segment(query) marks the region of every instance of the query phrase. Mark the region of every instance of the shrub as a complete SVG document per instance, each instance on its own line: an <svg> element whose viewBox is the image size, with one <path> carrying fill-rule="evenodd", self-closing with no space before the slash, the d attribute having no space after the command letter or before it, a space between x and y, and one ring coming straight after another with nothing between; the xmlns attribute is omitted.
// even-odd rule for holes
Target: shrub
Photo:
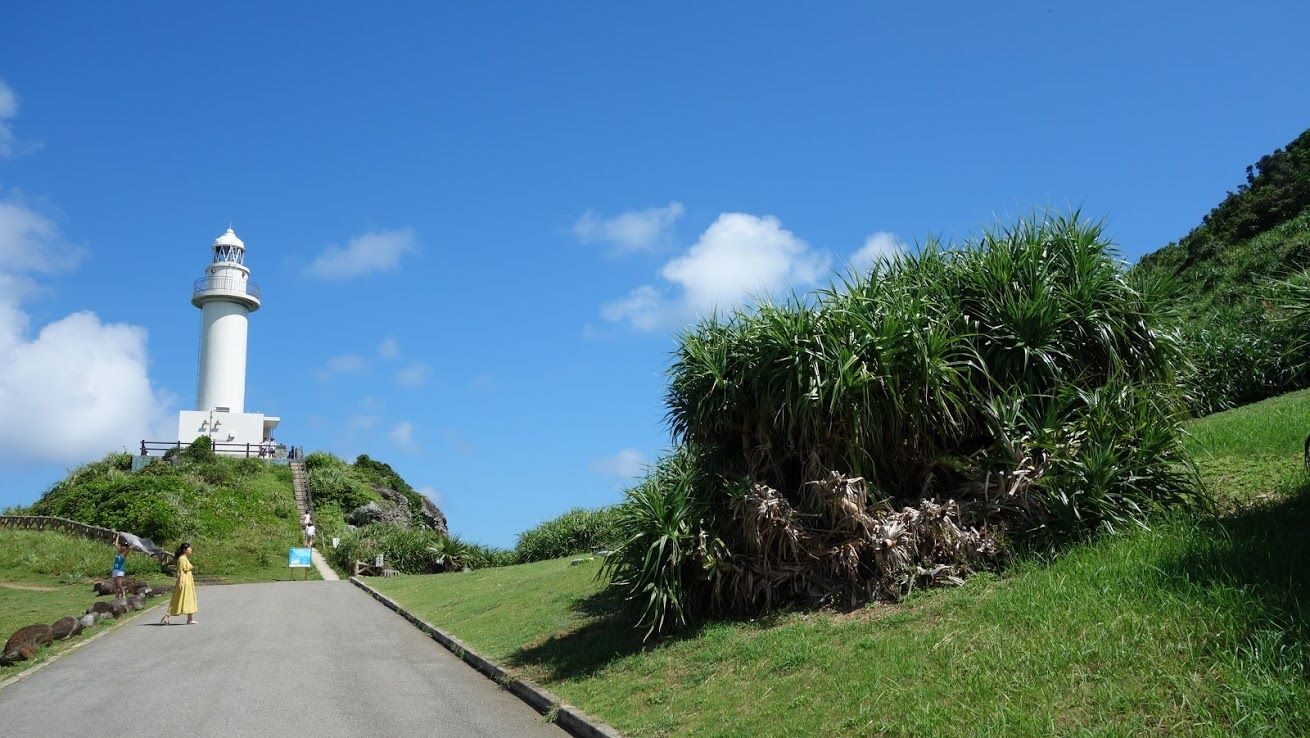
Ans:
<svg viewBox="0 0 1310 738"><path fill-rule="evenodd" d="M1198 500L1198 490L1179 443L1179 421L1185 411L1177 381L1188 362L1154 284L1127 277L1098 226L1072 216L1020 221L953 249L931 242L917 254L885 262L808 301L797 299L707 320L681 336L671 369L667 401L669 422L681 449L631 492L619 517L624 540L606 571L631 597L645 602L642 621L656 633L701 612L763 610L785 602L852 603L873 597L897 597L923 584L957 580L975 569L997 565L1010 539L1050 542L1140 524L1157 508Z"/></svg>
<svg viewBox="0 0 1310 738"><path fill-rule="evenodd" d="M315 506L334 505L344 511L350 511L371 501L378 499L378 495L355 476L345 462L332 455L318 452L307 455L306 463L308 487Z"/></svg>
<svg viewBox="0 0 1310 738"><path fill-rule="evenodd" d="M524 563L567 556L575 553L587 551L599 546L610 547L616 544L619 538L616 527L617 509L612 506L593 510L576 508L520 534L514 550L518 563Z"/></svg>
<svg viewBox="0 0 1310 738"><path fill-rule="evenodd" d="M409 530L386 524L373 524L343 533L340 545L329 554L336 565L344 570L351 570L355 561L373 562L378 554L382 554L387 566L403 573L422 574L464 570L508 563L510 553L478 544L467 543L457 536L445 536L431 530Z"/></svg>
<svg viewBox="0 0 1310 738"><path fill-rule="evenodd" d="M198 436L195 440L178 454L184 460L196 462L208 462L217 458L213 448L213 441L207 436Z"/></svg>

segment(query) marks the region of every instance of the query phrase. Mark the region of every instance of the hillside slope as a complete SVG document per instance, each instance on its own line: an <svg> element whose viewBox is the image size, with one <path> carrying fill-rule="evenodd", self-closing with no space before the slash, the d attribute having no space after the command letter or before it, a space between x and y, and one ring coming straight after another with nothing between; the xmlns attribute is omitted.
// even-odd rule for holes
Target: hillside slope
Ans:
<svg viewBox="0 0 1310 738"><path fill-rule="evenodd" d="M1187 310L1238 306L1253 295L1262 280L1310 268L1310 128L1286 146L1266 156L1248 168L1246 182L1230 193L1204 218L1203 223L1179 240L1141 258L1136 269L1145 275L1172 278Z"/></svg>
<svg viewBox="0 0 1310 738"><path fill-rule="evenodd" d="M287 549L302 542L289 469L254 459L231 459L192 449L183 452L171 461L158 460L137 472L131 472L132 458L129 454L113 454L72 471L23 513L57 516L141 535L170 550L183 540L195 546L194 562L200 575L221 577L229 581L257 581L292 578L287 566Z"/></svg>
<svg viewBox="0 0 1310 738"><path fill-rule="evenodd" d="M1284 282L1305 283L1310 280L1305 271L1310 265L1310 130L1247 169L1247 181L1206 215L1204 222L1178 241L1143 257L1133 269L1135 276L1164 287L1174 298L1181 333L1191 365L1183 375L1192 412L1202 415L1310 385L1306 349L1307 327L1287 309L1289 287Z"/></svg>
<svg viewBox="0 0 1310 738"><path fill-rule="evenodd" d="M1310 720L1310 632L1302 615L1310 605L1310 495L1301 463L1301 442L1310 427L1310 392L1299 392L1194 421L1187 444L1210 491L1223 502L1221 515L1187 514L1154 521L1152 530L1137 530L1083 544L1050 561L1023 559L1000 576L978 575L959 588L925 591L896 605L874 605L850 612L787 612L756 620L704 622L682 636L647 645L596 576L599 562L547 561L452 577L414 575L369 583L503 665L632 736L951 735L1302 735Z"/></svg>

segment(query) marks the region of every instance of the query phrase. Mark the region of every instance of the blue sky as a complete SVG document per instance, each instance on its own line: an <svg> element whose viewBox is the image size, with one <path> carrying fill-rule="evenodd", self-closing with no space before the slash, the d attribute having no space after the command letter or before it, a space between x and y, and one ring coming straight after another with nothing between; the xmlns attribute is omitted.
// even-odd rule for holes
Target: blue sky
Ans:
<svg viewBox="0 0 1310 738"><path fill-rule="evenodd" d="M432 491L457 533L509 546L518 532L571 507L615 503L634 472L666 448L661 379L677 329L707 309L763 292L813 288L846 263L936 235L954 239L1036 208L1075 206L1104 219L1129 260L1181 236L1242 179L1244 168L1310 126L1306 3L1000 3L724 4L664 2L657 5L554 3L385 4L264 3L204 8L10 5L0 26L0 427L1 505L32 501L71 466L136 442L194 403L199 314L187 300L213 240L231 222L243 240L265 307L252 316L247 407L283 417L281 441L389 460L413 485Z"/></svg>

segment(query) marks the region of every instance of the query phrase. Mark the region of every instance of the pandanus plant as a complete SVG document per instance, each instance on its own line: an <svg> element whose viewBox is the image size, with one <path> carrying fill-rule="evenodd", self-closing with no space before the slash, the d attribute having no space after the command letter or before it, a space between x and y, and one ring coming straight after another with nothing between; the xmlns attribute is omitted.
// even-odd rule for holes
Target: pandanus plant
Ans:
<svg viewBox="0 0 1310 738"><path fill-rule="evenodd" d="M818 293L706 319L682 335L669 372L667 416L678 450L630 493L621 524L627 535L604 571L644 605L641 621L652 633L665 631L699 612L759 610L785 602L845 602L899 596L914 586L951 580L996 563L1014 540L1048 541L1145 522L1154 509L1198 498L1198 486L1178 443L1182 404L1175 377L1186 361L1156 288L1128 277L1099 225L1073 215L1030 218L954 247L932 242Z"/></svg>

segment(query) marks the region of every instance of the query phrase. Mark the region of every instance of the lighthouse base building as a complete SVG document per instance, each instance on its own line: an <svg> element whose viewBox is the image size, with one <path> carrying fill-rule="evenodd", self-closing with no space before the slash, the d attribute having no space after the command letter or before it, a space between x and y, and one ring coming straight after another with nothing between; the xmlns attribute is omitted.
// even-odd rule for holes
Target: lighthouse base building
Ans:
<svg viewBox="0 0 1310 738"><path fill-rule="evenodd" d="M273 431L281 418L244 411L249 314L261 306L259 286L249 279L250 270L245 264L245 244L230 228L212 244L213 256L203 276L193 284L191 303L202 311L196 409L179 412L177 441L187 445L200 436L209 436L217 452L235 455L267 455L273 451Z"/></svg>

